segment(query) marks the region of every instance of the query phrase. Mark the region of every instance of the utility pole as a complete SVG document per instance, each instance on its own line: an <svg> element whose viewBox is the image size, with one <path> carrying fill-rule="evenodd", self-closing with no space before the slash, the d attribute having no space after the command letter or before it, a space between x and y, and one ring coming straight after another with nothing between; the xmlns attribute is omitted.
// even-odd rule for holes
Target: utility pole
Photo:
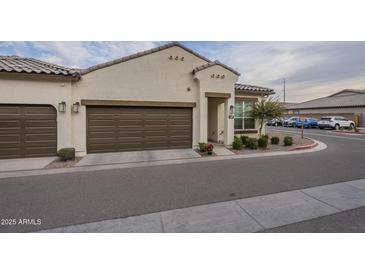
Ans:
<svg viewBox="0 0 365 274"><path fill-rule="evenodd" d="M284 77L283 82L284 90L283 88L284 95L284 105L286 102L286 80Z"/></svg>

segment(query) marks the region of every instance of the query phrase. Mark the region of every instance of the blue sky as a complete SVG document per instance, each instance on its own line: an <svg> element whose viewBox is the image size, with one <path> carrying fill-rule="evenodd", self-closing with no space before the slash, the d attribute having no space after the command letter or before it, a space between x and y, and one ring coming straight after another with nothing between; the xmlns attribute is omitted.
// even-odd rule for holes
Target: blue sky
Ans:
<svg viewBox="0 0 365 274"><path fill-rule="evenodd" d="M213 60L217 59L242 73L240 82L274 88L278 95L282 100L282 79L286 77L287 85L287 101L298 102L328 95L345 88L356 88L365 89L365 42L208 42L186 41L182 43L188 47ZM38 58L47 61L68 66L84 68L100 63L148 49L167 42L0 42L0 55L15 55Z"/></svg>

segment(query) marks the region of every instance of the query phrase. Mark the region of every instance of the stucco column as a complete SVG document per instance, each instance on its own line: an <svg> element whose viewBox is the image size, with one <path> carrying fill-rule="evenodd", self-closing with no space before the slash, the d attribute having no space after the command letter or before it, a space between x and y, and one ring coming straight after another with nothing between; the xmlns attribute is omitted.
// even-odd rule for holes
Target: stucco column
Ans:
<svg viewBox="0 0 365 274"><path fill-rule="evenodd" d="M199 120L200 130L199 135L199 142L207 142L207 129L208 131L207 125L208 113L207 109L208 105L208 99L202 91L200 95L199 107L200 111Z"/></svg>
<svg viewBox="0 0 365 274"><path fill-rule="evenodd" d="M57 148L58 150L62 148L71 147L73 147L72 140L72 128L71 107L71 103L70 101L66 101L66 111L62 113L58 111L58 106L56 107L57 111Z"/></svg>
<svg viewBox="0 0 365 274"><path fill-rule="evenodd" d="M229 119L230 105L234 106L234 98L231 97L226 100L224 104L224 144L227 146L231 146L234 138L234 119Z"/></svg>

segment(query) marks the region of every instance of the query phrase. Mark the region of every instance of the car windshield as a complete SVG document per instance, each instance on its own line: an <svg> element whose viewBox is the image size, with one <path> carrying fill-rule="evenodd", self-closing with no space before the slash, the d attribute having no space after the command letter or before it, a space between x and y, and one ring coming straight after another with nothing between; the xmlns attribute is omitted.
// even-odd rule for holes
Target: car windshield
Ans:
<svg viewBox="0 0 365 274"><path fill-rule="evenodd" d="M322 117L321 120L330 121L331 121L331 117Z"/></svg>

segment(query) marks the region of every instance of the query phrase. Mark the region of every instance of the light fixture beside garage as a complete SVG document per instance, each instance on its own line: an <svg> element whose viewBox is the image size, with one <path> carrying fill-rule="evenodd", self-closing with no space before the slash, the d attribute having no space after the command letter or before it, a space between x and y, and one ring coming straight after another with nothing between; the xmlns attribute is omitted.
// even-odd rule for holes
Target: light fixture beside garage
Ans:
<svg viewBox="0 0 365 274"><path fill-rule="evenodd" d="M234 119L234 107L232 104L229 109L229 117L227 118L231 119Z"/></svg>
<svg viewBox="0 0 365 274"><path fill-rule="evenodd" d="M66 102L63 101L59 103L58 106L58 111L62 113L64 113L66 110Z"/></svg>
<svg viewBox="0 0 365 274"><path fill-rule="evenodd" d="M72 111L75 113L78 113L79 111L80 104L81 103L77 102L75 103L74 103L72 107Z"/></svg>

